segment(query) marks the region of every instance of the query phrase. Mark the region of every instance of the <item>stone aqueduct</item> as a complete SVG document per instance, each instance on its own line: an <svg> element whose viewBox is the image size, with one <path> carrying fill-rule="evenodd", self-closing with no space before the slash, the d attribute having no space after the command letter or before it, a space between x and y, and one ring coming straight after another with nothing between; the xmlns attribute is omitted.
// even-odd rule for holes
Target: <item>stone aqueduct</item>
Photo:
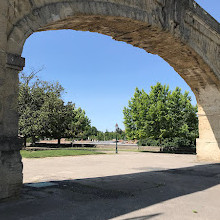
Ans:
<svg viewBox="0 0 220 220"><path fill-rule="evenodd" d="M21 56L23 46L27 38L34 32L50 30L67 29L96 32L107 35L118 41L123 41L143 49L152 54L157 54L169 63L191 88L196 96L199 108L199 138L197 142L197 154L199 159L215 161L220 161L220 37L220 25L193 0L21 0L0 0L0 7L0 199L11 197L18 195L22 184L22 165L20 153L21 144L17 136L18 126L17 104L18 86L18 74L24 65L24 60Z"/></svg>

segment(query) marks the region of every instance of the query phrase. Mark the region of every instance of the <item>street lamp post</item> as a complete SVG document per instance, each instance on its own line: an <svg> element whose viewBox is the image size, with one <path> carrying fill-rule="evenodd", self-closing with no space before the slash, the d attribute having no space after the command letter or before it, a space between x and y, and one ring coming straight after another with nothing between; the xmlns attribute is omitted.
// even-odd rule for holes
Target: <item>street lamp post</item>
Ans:
<svg viewBox="0 0 220 220"><path fill-rule="evenodd" d="M73 132L72 123L71 124L71 130L72 142L71 143L73 149L73 134L72 136Z"/></svg>
<svg viewBox="0 0 220 220"><path fill-rule="evenodd" d="M116 132L116 154L118 154L118 150L117 139L117 135L118 127L119 129L117 122L115 126Z"/></svg>

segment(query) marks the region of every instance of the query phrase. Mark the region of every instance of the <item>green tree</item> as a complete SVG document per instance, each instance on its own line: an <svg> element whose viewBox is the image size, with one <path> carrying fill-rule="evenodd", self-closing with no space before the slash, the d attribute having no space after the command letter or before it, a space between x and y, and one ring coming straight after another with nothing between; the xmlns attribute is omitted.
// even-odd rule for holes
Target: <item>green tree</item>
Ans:
<svg viewBox="0 0 220 220"><path fill-rule="evenodd" d="M181 94L181 89L177 87L173 92L170 91L168 86L157 83L156 85L151 87L151 90L148 95L144 90L140 91L137 87L133 98L129 101L128 106L124 108L124 118L125 130L127 138L130 140L138 139L136 140L147 139L152 140L151 142L155 144L167 141L177 140L181 140L181 145L184 140L187 145L193 145L198 134L198 127L197 106L193 106L191 103L191 98L188 92Z"/></svg>
<svg viewBox="0 0 220 220"><path fill-rule="evenodd" d="M80 108L75 108L75 104L73 104L69 102L66 107L67 107L68 111L67 112L67 117L66 121L67 121L66 137L80 139L87 139L89 135L91 127L91 122L87 116L86 115L85 111Z"/></svg>
<svg viewBox="0 0 220 220"><path fill-rule="evenodd" d="M90 128L89 135L97 136L98 132L98 131L96 127L93 126Z"/></svg>
<svg viewBox="0 0 220 220"><path fill-rule="evenodd" d="M60 142L61 138L65 136L66 124L66 111L63 100L59 98L53 93L51 92L52 93L48 93L41 110L40 120L43 125L44 129L42 129L41 136L49 137L51 138L58 139L58 145L60 145Z"/></svg>
<svg viewBox="0 0 220 220"><path fill-rule="evenodd" d="M32 142L34 143L36 138L43 137L58 139L58 144L60 144L61 138L67 137L84 139L88 138L89 130L91 128L90 121L86 115L84 110L80 108L75 108L75 104L69 102L65 105L62 99L62 94L64 90L62 86L58 83L53 83L45 81L40 80L37 76L37 72L33 72L29 75L21 74L19 88L19 104L18 108L19 114L19 135L24 137L24 144L26 147L26 139L30 137L32 138Z"/></svg>
<svg viewBox="0 0 220 220"><path fill-rule="evenodd" d="M26 75L22 72L21 75L19 85L18 107L19 119L19 135L23 136L24 138L24 144L26 147L26 139L30 137L32 137L32 141L35 142L36 137L39 137L41 132L43 128L43 124L41 122L41 108L44 102L44 93L43 89L40 85L41 83L37 77L36 74L40 71L33 71L30 75Z"/></svg>

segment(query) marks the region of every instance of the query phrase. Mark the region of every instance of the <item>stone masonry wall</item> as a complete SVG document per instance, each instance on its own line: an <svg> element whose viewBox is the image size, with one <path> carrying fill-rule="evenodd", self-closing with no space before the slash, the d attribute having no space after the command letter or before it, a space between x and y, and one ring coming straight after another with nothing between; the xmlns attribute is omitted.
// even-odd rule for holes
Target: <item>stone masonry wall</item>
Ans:
<svg viewBox="0 0 220 220"><path fill-rule="evenodd" d="M0 199L4 198L5 199L13 197L19 196L20 191L22 184L22 166L20 152L18 151L0 151Z"/></svg>
<svg viewBox="0 0 220 220"><path fill-rule="evenodd" d="M107 35L118 41L122 41L143 49L147 52L158 55L170 64L191 88L196 96L199 107L200 137L197 142L197 151L199 159L206 159L214 161L220 161L220 70L220 25L193 0L0 0L0 199L18 195L22 180L22 165L19 151L21 147L18 138L18 116L17 112L18 78L18 72L24 67L24 60L21 56L26 39L35 32L39 31L69 29L95 32Z"/></svg>
<svg viewBox="0 0 220 220"><path fill-rule="evenodd" d="M10 57L7 52L7 39L8 17L9 0L1 0L0 3L0 200L18 196L22 185L22 165L20 151L21 146L20 142L18 138L18 119L17 106L18 84L18 72L20 70L11 64L15 63L9 59Z"/></svg>

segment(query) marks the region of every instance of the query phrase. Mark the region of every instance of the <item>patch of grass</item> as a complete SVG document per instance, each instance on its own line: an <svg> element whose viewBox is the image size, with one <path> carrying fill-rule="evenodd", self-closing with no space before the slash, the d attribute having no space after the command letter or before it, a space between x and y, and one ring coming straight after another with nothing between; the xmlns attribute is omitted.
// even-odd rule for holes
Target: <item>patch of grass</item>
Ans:
<svg viewBox="0 0 220 220"><path fill-rule="evenodd" d="M109 152L111 151L115 152L115 147L109 148L96 148L92 147L94 148L88 147L70 147L66 148L61 148L64 149L79 150L85 150L100 151L108 151L106 152L110 151ZM124 152L142 152L136 148L137 149L120 149L119 147L118 151L121 152L119 151Z"/></svg>
<svg viewBox="0 0 220 220"><path fill-rule="evenodd" d="M70 150L64 149L66 150L60 149L62 150L44 150L32 151L22 150L20 151L23 158L37 158L54 157L71 156L89 155L101 154L105 154L102 152L91 150Z"/></svg>
<svg viewBox="0 0 220 220"><path fill-rule="evenodd" d="M118 148L118 152L121 152L119 151L124 152L141 152L137 149L122 149ZM111 151L115 152L115 148L96 148L97 150L106 151Z"/></svg>

